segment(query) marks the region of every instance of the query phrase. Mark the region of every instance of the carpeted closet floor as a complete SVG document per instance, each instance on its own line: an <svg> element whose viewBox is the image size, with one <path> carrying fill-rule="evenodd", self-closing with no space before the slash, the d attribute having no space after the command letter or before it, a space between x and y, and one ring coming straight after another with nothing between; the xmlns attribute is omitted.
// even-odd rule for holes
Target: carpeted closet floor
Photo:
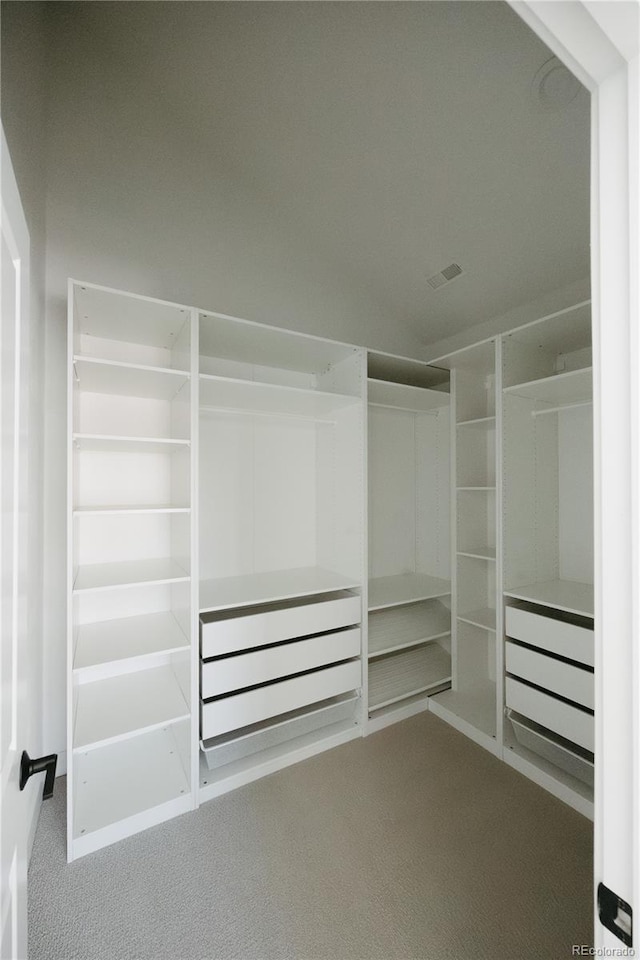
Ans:
<svg viewBox="0 0 640 960"><path fill-rule="evenodd" d="M572 944L592 944L592 823L426 712L362 740L353 741L203 805L200 809L67 865L65 858L65 779L57 781L54 799L43 805L29 874L30 960L319 960L563 960L572 956Z"/></svg>

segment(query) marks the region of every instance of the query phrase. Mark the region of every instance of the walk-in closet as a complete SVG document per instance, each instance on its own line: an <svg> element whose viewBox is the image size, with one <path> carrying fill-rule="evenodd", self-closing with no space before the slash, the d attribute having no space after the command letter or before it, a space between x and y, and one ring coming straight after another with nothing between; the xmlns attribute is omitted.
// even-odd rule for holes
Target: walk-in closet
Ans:
<svg viewBox="0 0 640 960"><path fill-rule="evenodd" d="M590 309L587 301L429 364L71 280L69 284L69 667L69 859L75 858L326 749L428 709L587 815L593 808L593 572Z"/></svg>

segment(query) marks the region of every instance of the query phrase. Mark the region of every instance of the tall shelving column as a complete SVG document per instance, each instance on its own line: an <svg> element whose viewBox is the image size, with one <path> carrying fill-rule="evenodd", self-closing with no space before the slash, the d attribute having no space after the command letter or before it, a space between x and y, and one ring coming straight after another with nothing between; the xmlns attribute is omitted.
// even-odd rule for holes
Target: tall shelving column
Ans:
<svg viewBox="0 0 640 960"><path fill-rule="evenodd" d="M416 361L370 353L368 387L369 558L367 674L369 733L428 707L428 697L451 684L451 624L449 568L449 373Z"/></svg>
<svg viewBox="0 0 640 960"><path fill-rule="evenodd" d="M364 567L364 352L358 348L213 313L200 313L199 498L201 676L200 697L200 801L204 801L307 756L362 735L362 602Z"/></svg>
<svg viewBox="0 0 640 960"><path fill-rule="evenodd" d="M496 418L496 342L492 340L454 354L446 364L451 368L454 411L452 426L452 527L453 642L452 688L431 698L430 709L492 752L499 753L498 688L496 680L499 675L497 635L500 626L501 609L497 600L500 580L500 564L498 526L499 481Z"/></svg>
<svg viewBox="0 0 640 960"><path fill-rule="evenodd" d="M196 563L192 512L194 487L192 315L191 309L70 280L69 284L68 491L68 857L69 861L191 808L196 804L192 760L194 737L193 695L194 671L193 594L191 575Z"/></svg>
<svg viewBox="0 0 640 960"><path fill-rule="evenodd" d="M505 708L504 759L574 807L591 816L593 808L594 699L593 510L593 443L590 303L581 303L503 336L503 407L504 495Z"/></svg>

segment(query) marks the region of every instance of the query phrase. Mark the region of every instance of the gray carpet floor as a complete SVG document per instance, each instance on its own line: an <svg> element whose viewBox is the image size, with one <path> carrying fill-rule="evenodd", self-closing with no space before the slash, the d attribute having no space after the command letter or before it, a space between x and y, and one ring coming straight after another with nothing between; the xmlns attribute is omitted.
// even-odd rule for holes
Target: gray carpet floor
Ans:
<svg viewBox="0 0 640 960"><path fill-rule="evenodd" d="M55 798L43 805L29 874L30 960L316 960L566 960L573 944L592 944L592 824L430 714L422 714L362 740L356 740L207 803L197 810L67 865L65 859L64 779L57 782Z"/></svg>

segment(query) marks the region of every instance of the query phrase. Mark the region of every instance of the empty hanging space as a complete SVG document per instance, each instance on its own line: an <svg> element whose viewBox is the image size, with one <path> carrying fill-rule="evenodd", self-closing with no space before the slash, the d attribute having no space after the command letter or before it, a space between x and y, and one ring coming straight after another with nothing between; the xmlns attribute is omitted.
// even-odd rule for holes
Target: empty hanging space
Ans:
<svg viewBox="0 0 640 960"><path fill-rule="evenodd" d="M543 604L580 615L593 615L593 491L592 384L589 305L581 305L558 317L529 326L504 338L504 578L506 595Z"/></svg>
<svg viewBox="0 0 640 960"><path fill-rule="evenodd" d="M368 699L370 727L399 718L402 710L425 709L427 695L449 685L451 673L450 635L451 629L449 561L449 372L415 362L373 353L368 358L369 568L369 592Z"/></svg>
<svg viewBox="0 0 640 960"><path fill-rule="evenodd" d="M363 476L362 405L362 352L354 348L211 314L200 317L200 547L201 611L215 610L361 585L362 530L360 489Z"/></svg>

